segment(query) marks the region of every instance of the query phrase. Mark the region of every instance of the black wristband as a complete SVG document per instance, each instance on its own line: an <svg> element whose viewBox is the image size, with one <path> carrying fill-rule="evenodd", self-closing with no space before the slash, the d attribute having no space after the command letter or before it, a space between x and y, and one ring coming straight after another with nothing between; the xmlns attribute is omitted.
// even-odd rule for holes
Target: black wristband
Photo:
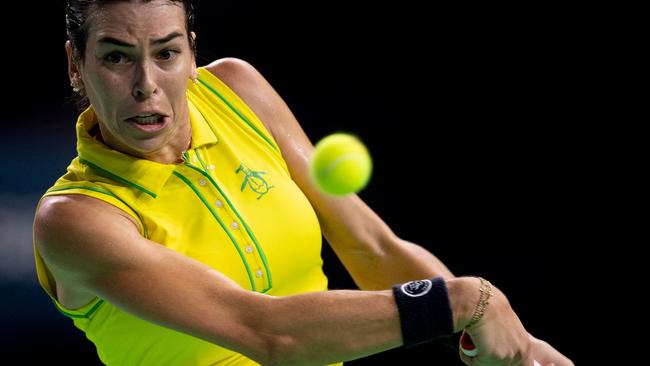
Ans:
<svg viewBox="0 0 650 366"><path fill-rule="evenodd" d="M399 314L404 346L409 347L453 334L453 323L447 288L443 278L433 278L405 283L392 287Z"/></svg>

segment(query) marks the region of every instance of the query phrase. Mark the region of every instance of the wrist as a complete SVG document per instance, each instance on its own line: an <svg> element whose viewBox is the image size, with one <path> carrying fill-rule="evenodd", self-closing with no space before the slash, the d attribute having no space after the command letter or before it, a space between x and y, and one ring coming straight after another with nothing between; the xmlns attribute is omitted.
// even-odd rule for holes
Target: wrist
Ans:
<svg viewBox="0 0 650 366"><path fill-rule="evenodd" d="M462 331L470 324L476 305L479 301L480 295L480 279L473 277L458 277L446 281L452 314L454 333Z"/></svg>
<svg viewBox="0 0 650 366"><path fill-rule="evenodd" d="M490 282L486 280L479 276L480 286L479 290L480 292L479 300L475 307L469 323L466 325L466 329L471 327L478 323L482 319L486 312L489 304L490 304L490 300L493 295L492 286Z"/></svg>
<svg viewBox="0 0 650 366"><path fill-rule="evenodd" d="M409 282L392 287L399 314L403 344L409 347L441 337L449 336L453 334L452 312L449 302L449 298L445 281L440 277Z"/></svg>

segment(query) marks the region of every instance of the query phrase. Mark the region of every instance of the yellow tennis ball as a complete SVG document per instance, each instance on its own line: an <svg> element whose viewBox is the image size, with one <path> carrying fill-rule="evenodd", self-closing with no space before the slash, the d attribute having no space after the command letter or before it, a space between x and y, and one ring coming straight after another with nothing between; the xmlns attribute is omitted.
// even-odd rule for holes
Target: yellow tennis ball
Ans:
<svg viewBox="0 0 650 366"><path fill-rule="evenodd" d="M352 135L341 133L335 133L324 138L317 143L313 154L310 160L310 174L313 181L322 192L332 195L342 196L350 193L357 192L364 188L368 182L372 171L372 160L367 149L359 139Z"/></svg>

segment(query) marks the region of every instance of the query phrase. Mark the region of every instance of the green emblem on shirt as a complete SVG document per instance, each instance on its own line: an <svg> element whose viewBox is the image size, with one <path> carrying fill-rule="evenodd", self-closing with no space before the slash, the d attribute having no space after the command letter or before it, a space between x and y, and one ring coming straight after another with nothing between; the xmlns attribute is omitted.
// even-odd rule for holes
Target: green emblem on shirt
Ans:
<svg viewBox="0 0 650 366"><path fill-rule="evenodd" d="M254 171L249 168L242 162L235 172L236 173L243 172L245 176L241 186L242 193L247 185L251 188L251 190L260 195L256 198L259 200L274 186L270 186L268 182L261 176L264 174L268 174L267 172L259 171Z"/></svg>

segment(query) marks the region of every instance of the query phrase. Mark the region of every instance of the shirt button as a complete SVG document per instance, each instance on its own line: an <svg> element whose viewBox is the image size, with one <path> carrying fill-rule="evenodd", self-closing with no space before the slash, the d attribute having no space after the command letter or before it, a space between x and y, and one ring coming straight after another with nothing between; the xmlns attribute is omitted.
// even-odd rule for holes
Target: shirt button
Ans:
<svg viewBox="0 0 650 366"><path fill-rule="evenodd" d="M255 273L256 277L260 278L261 276L262 278L263 273L262 269L257 269Z"/></svg>
<svg viewBox="0 0 650 366"><path fill-rule="evenodd" d="M246 246L245 251L250 254L253 253L253 247L251 245L247 245L249 246Z"/></svg>
<svg viewBox="0 0 650 366"><path fill-rule="evenodd" d="M199 185L201 186L205 186L206 184L206 183L205 179L201 179L203 178L199 179Z"/></svg>
<svg viewBox="0 0 650 366"><path fill-rule="evenodd" d="M213 166L212 164L208 166L208 169L213 170L214 170L214 164Z"/></svg>
<svg viewBox="0 0 650 366"><path fill-rule="evenodd" d="M239 224L237 222L232 222L231 227L236 230L237 228L238 230Z"/></svg>
<svg viewBox="0 0 650 366"><path fill-rule="evenodd" d="M223 206L223 205L222 201L218 200L215 203L216 207L218 208L222 208Z"/></svg>

